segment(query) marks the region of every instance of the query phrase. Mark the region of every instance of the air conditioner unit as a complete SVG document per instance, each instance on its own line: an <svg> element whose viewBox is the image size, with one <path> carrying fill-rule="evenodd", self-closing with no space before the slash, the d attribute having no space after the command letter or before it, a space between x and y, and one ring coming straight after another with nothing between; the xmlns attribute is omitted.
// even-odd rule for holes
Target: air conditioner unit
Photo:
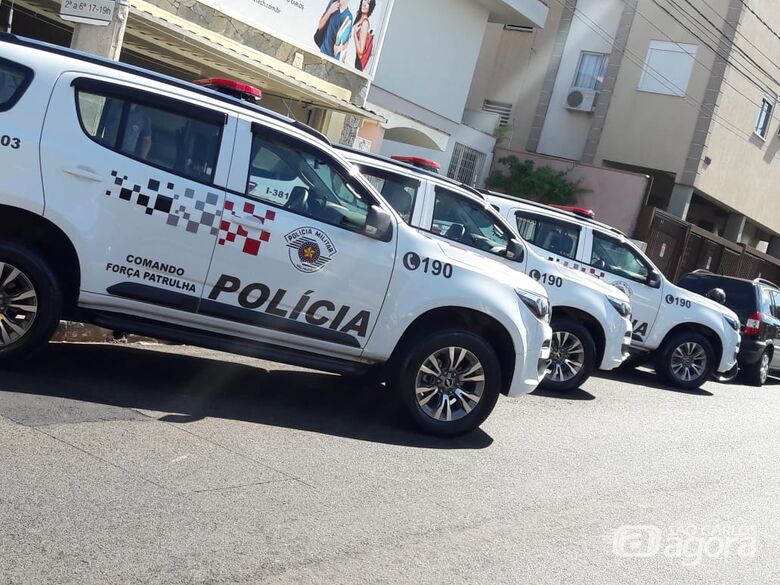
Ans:
<svg viewBox="0 0 780 585"><path fill-rule="evenodd" d="M571 88L566 99L566 108L572 110L586 112L594 112L596 105L596 99L598 94L597 90L585 88Z"/></svg>

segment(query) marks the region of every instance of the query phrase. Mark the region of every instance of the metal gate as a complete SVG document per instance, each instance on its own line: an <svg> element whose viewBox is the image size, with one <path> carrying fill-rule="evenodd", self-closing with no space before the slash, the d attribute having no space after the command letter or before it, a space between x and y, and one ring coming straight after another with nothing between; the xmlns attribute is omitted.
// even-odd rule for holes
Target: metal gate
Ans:
<svg viewBox="0 0 780 585"><path fill-rule="evenodd" d="M741 244L736 244L656 208L644 208L634 238L647 242L647 254L668 279L676 281L685 274L697 269L706 269L715 273L751 279L764 278L776 282L780 281L780 260Z"/></svg>

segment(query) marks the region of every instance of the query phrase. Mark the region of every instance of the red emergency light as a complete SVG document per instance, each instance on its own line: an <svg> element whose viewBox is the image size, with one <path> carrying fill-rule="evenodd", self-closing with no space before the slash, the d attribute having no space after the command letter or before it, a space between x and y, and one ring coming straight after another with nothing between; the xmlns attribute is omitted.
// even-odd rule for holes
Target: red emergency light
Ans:
<svg viewBox="0 0 780 585"><path fill-rule="evenodd" d="M551 207L559 209L570 212L583 217L587 217L591 219L595 219L595 213L592 209L581 208L574 206L570 206L554 204L550 204Z"/></svg>
<svg viewBox="0 0 780 585"><path fill-rule="evenodd" d="M441 165L435 161L415 156L405 156L395 155L390 158L397 161L402 162L422 169L437 173L441 170Z"/></svg>
<svg viewBox="0 0 780 585"><path fill-rule="evenodd" d="M228 79L220 78L208 78L194 81L195 85L203 86L240 99L254 103L258 102L262 97L262 92L259 88L243 83Z"/></svg>

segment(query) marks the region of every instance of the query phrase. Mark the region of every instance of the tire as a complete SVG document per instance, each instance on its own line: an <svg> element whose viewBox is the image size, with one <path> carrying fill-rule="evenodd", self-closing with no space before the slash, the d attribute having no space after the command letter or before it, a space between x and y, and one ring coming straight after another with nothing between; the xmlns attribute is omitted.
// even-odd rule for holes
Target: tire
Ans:
<svg viewBox="0 0 780 585"><path fill-rule="evenodd" d="M747 365L742 371L744 372L744 378L750 385L760 387L764 385L768 379L769 367L771 359L770 353L767 349L763 353L760 359L754 364Z"/></svg>
<svg viewBox="0 0 780 585"><path fill-rule="evenodd" d="M582 323L566 318L554 319L552 323L553 335L550 360L547 373L540 385L544 389L556 392L567 392L578 388L590 377L595 366L596 356L596 348L592 335ZM559 350L563 352L557 365L554 354ZM572 371L572 364L581 364L574 373ZM556 380L556 376L561 379ZM572 354L576 351L576 355Z"/></svg>
<svg viewBox="0 0 780 585"><path fill-rule="evenodd" d="M29 358L33 353L46 345L53 335L59 323L62 311L62 294L56 278L46 263L34 252L18 244L0 242L0 363L10 364Z"/></svg>
<svg viewBox="0 0 780 585"><path fill-rule="evenodd" d="M398 359L394 359L391 374L394 388L406 411L418 428L428 434L451 437L467 433L479 427L494 409L499 396L502 372L498 358L494 350L482 337L463 330L448 330L413 341ZM417 393L418 388L429 388L428 392ZM452 420L447 420L448 409ZM454 362L455 367L446 367ZM438 368L440 375L434 374Z"/></svg>
<svg viewBox="0 0 780 585"><path fill-rule="evenodd" d="M715 368L715 353L709 340L703 335L693 332L681 332L668 340L660 349L656 358L656 373L666 382L672 386L682 389L691 390L700 388L709 378ZM698 368L679 363L687 357L693 359L694 363L698 364Z"/></svg>

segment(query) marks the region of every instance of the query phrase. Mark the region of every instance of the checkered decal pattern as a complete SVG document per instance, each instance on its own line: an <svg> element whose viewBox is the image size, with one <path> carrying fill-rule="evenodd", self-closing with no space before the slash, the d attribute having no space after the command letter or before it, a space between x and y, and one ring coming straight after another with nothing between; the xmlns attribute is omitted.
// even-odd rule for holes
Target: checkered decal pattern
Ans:
<svg viewBox="0 0 780 585"><path fill-rule="evenodd" d="M550 256L548 260L556 262L570 268L574 269L601 279L604 279L606 275L605 272L599 270L589 266L584 266L578 263L574 262L570 262L565 260L561 261L560 259Z"/></svg>
<svg viewBox="0 0 780 585"><path fill-rule="evenodd" d="M218 244L223 245L231 245L241 248L244 253L257 256L260 250L261 244L270 240L271 233L265 229L257 230L249 230L230 221L226 214L221 223ZM269 209L264 209L253 203L241 200L229 195L225 203L225 210L232 215L236 215L236 210L241 210L242 214L254 217L263 225L276 219L276 211Z"/></svg>
<svg viewBox="0 0 780 585"><path fill-rule="evenodd" d="M212 236L218 236L218 244L224 246L235 246L240 248L242 252L255 256L259 254L261 243L270 241L271 233L265 229L259 230L247 229L231 220L239 209L246 215L254 216L262 225L275 220L275 211L264 208L229 195L225 202L225 208L229 215L223 219L223 211L219 206L220 196L212 192L199 192L191 188L177 189L175 184L171 182L163 184L159 180L149 179L145 187L131 182L117 171L112 171L113 185L105 194L110 197L138 205L146 215L160 218L169 226L179 228L193 234L207 232Z"/></svg>
<svg viewBox="0 0 780 585"><path fill-rule="evenodd" d="M146 187L128 182L128 176L120 176L117 171L112 171L111 175L114 179L113 189L105 191L107 196L134 203L143 208L146 214L163 218L168 226L182 227L188 232L195 234L208 230L211 235L217 236L222 211L219 207L219 195L211 192L197 193L194 189L186 188L182 192L176 189L175 184L170 182L164 185L158 180L149 179Z"/></svg>

